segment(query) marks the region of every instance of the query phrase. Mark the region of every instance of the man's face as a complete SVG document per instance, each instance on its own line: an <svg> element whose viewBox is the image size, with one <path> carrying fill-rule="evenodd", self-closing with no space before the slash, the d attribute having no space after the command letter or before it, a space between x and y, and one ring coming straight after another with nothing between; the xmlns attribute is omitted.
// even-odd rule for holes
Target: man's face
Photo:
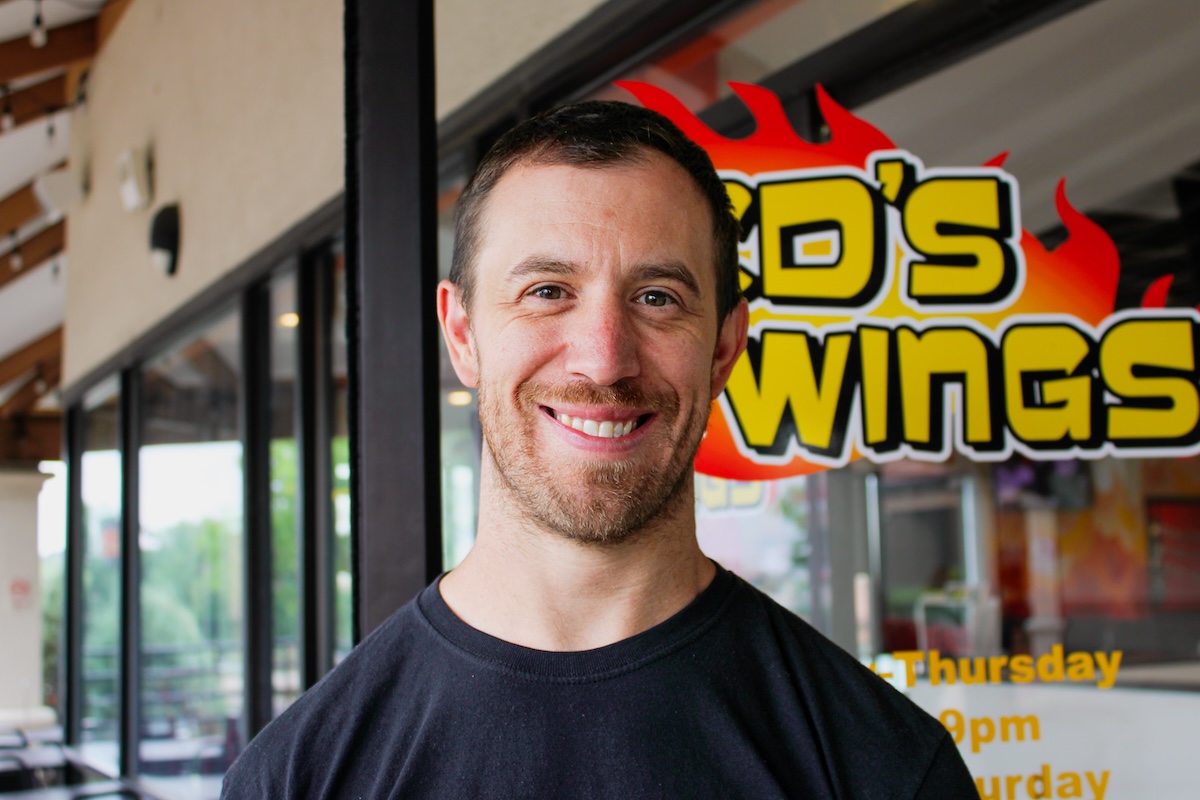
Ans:
<svg viewBox="0 0 1200 800"><path fill-rule="evenodd" d="M462 309L452 283L439 286L439 313L456 370L465 384L477 386L485 447L506 498L543 527L583 542L619 541L672 508L690 508L692 460L706 425L711 400L719 393L745 341L745 304L719 326L716 316L716 286L710 210L689 175L669 158L649 151L641 161L600 166L516 165L500 179L485 204L471 309Z"/></svg>

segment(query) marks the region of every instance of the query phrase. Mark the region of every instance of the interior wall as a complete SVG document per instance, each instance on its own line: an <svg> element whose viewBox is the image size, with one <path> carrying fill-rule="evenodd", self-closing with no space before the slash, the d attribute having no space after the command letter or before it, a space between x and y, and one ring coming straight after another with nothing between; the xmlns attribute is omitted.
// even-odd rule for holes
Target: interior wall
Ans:
<svg viewBox="0 0 1200 800"><path fill-rule="evenodd" d="M47 476L38 472L0 471L0 576L0 642L4 643L4 655L0 659L0 727L39 727L53 721L53 716L42 705L42 628L37 535L38 494Z"/></svg>
<svg viewBox="0 0 1200 800"><path fill-rule="evenodd" d="M74 113L70 164L91 183L87 199L69 214L70 265L66 291L64 384L72 384L340 192L344 181L342 0L134 0L92 68L86 106ZM470 0L436 0L439 117L449 113L598 5L604 0L518 0L498 5ZM152 147L154 162L154 197L151 207L127 213L120 204L116 166L118 155L129 147ZM177 275L168 278L153 269L147 245L153 210L172 201L180 203L182 235Z"/></svg>
<svg viewBox="0 0 1200 800"><path fill-rule="evenodd" d="M89 173L91 190L83 204L68 215L70 262L66 299L65 383L74 381L338 192L343 184L343 136L342 3L334 0L134 0L94 65L88 83L88 103L74 118L71 162ZM116 166L119 153L128 148L149 146L153 149L154 195L151 207L127 213L120 203ZM178 201L181 212L181 244L177 275L168 278L153 268L148 248L149 226L156 207Z"/></svg>

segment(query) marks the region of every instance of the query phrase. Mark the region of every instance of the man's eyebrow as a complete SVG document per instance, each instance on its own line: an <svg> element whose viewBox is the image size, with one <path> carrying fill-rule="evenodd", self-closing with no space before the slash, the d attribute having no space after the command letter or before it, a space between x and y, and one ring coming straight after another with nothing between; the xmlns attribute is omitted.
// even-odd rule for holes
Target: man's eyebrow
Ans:
<svg viewBox="0 0 1200 800"><path fill-rule="evenodd" d="M692 271L681 262L666 262L640 265L636 270L636 275L639 279L655 281L661 280L677 282L697 296L701 293L698 281ZM510 280L523 278L533 275L545 275L568 276L576 274L582 269L578 264L551 257L537 256L529 256L514 266L506 277Z"/></svg>
<svg viewBox="0 0 1200 800"><path fill-rule="evenodd" d="M667 262L643 265L638 270L639 277L643 279L658 280L669 280L683 284L689 291L698 296L701 292L698 282L692 272L682 262Z"/></svg>
<svg viewBox="0 0 1200 800"><path fill-rule="evenodd" d="M508 274L508 279L521 278L536 274L547 274L563 276L575 274L579 269L576 264L549 257L531 256L524 259L513 267Z"/></svg>

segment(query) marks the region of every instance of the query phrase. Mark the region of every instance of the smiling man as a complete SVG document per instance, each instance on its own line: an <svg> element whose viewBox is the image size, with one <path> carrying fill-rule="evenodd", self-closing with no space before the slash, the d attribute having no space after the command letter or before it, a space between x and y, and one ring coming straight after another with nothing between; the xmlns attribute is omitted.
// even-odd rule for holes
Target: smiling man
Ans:
<svg viewBox="0 0 1200 800"><path fill-rule="evenodd" d="M738 228L720 180L704 152L656 113L620 103L585 103L554 110L524 123L497 142L460 198L453 275L438 288L438 313L452 362L463 384L477 388L484 439L477 541L466 559L388 620L325 679L254 740L225 780L225 797L613 798L966 798L978 796L952 741L942 726L803 622L703 555L696 541L692 465L712 406L747 341L747 309L737 290Z"/></svg>

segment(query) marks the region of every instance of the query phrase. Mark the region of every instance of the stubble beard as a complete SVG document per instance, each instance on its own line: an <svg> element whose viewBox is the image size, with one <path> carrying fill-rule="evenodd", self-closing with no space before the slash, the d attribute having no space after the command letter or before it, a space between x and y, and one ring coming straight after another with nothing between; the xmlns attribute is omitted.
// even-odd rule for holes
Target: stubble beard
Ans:
<svg viewBox="0 0 1200 800"><path fill-rule="evenodd" d="M553 388L528 381L519 386L514 397L519 416L506 425L499 403L481 379L478 397L481 425L490 460L509 497L539 526L571 540L588 544L614 544L628 540L682 503L691 504L692 500L687 494L694 460L708 418L708 405L692 410L677 440L660 442L660 447L671 448L671 457L661 467L648 461L644 452L655 443L644 442L640 458L616 461L581 461L562 474L554 474L538 450L535 432L541 407L575 403L620 408L652 409L656 416L654 423L663 432L670 431L681 412L678 396L667 392L647 392L624 380L610 387L577 382Z"/></svg>

